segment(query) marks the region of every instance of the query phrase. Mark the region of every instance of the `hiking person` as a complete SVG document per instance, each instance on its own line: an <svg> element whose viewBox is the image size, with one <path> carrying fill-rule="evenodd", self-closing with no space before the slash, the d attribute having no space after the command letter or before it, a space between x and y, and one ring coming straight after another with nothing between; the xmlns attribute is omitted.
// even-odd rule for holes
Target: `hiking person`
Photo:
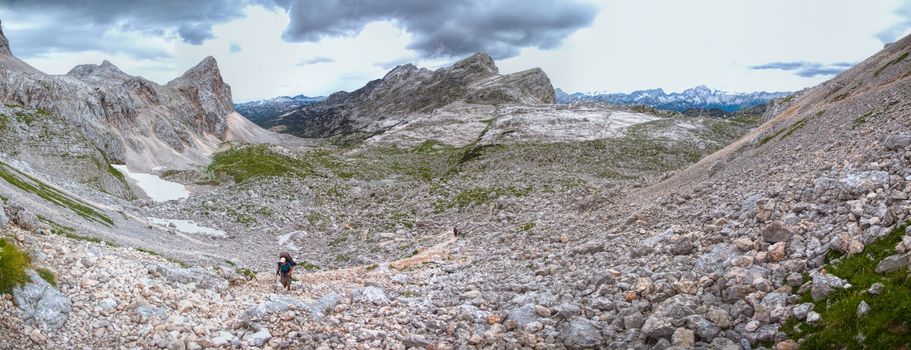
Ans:
<svg viewBox="0 0 911 350"><path fill-rule="evenodd" d="M288 252L282 252L278 263L276 272L278 276L279 274L281 284L285 287L286 290L290 290L291 284L291 277L293 269L296 264Z"/></svg>

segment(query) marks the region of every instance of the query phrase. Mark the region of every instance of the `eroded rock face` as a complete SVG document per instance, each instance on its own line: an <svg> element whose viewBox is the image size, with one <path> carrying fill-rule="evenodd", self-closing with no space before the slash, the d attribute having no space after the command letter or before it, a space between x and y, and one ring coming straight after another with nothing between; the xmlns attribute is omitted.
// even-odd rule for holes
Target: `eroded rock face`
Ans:
<svg viewBox="0 0 911 350"><path fill-rule="evenodd" d="M180 77L163 86L142 78L128 75L106 60L99 65L90 64L77 66L65 75L48 75L29 66L11 55L8 42L0 31L0 100L4 105L27 109L23 113L35 114L35 119L59 118L58 124L64 123L75 128L67 132L79 139L84 139L94 149L100 150L103 160L145 169L163 165L182 167L190 163L203 164L216 146L229 138L231 127L256 128L251 125L229 125L230 118L242 118L234 112L230 88L222 79L214 58L208 57ZM9 143L19 135L17 142L42 142L41 136L27 135L31 122L16 124L21 131L14 134L0 132L0 138ZM59 150L49 149L32 156L39 158L50 155Z"/></svg>
<svg viewBox="0 0 911 350"><path fill-rule="evenodd" d="M331 95L323 101L305 106L280 118L269 118L257 121L262 126L304 137L327 137L345 135L356 138L358 134L372 134L389 127L381 121L392 116L400 116L416 113L426 114L451 103L459 101L477 105L522 104L555 104L555 93L549 79L543 71L537 68L501 76L492 58L485 53L477 53L450 66L432 71L409 64L398 66L381 79L372 81L360 89L350 92L339 92Z"/></svg>

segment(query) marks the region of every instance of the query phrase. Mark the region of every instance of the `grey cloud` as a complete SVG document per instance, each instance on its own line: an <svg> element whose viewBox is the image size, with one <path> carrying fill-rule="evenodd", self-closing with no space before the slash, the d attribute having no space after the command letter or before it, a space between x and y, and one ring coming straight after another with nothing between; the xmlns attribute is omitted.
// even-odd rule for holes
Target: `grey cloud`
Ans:
<svg viewBox="0 0 911 350"><path fill-rule="evenodd" d="M320 56L316 56L308 59L303 59L296 65L298 66L302 66L323 63L328 63L335 62L335 60L329 57Z"/></svg>
<svg viewBox="0 0 911 350"><path fill-rule="evenodd" d="M76 52L97 50L121 52L139 57L149 57L151 53L124 39L120 41L103 36L109 30L135 32L150 36L163 36L174 33L184 42L196 45L214 37L211 31L213 25L241 17L243 7L250 2L246 0L159 0L155 1L133 0L108 1L103 0L0 0L0 8L8 15L7 22L30 23L15 30L7 30L7 36L19 44L13 49L26 55L38 55L49 52Z"/></svg>
<svg viewBox="0 0 911 350"><path fill-rule="evenodd" d="M413 42L407 47L416 51L423 57L443 57L462 56L480 51L485 52L498 59L516 56L523 47L534 47L545 49L554 48L573 32L592 24L598 10L593 5L576 1L516 0L503 0L495 1L473 0L434 1L418 0L381 1L361 0L337 1L306 0L282 0L275 4L287 10L292 19L282 37L289 41L312 42L327 37L357 35L368 23L385 20L391 20L413 35Z"/></svg>
<svg viewBox="0 0 911 350"><path fill-rule="evenodd" d="M776 70L793 71L795 75L803 77L810 77L830 75L835 75L849 68L855 64L847 62L839 62L831 64L827 64L797 61L798 62L773 62L749 67L754 70Z"/></svg>

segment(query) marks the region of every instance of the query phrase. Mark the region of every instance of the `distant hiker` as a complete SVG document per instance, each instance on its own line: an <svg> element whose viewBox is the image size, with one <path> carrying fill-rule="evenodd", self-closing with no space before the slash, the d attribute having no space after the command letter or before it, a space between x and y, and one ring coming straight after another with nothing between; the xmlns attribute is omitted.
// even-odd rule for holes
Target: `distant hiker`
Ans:
<svg viewBox="0 0 911 350"><path fill-rule="evenodd" d="M453 233L454 237L459 237L460 233L457 227L453 227Z"/></svg>
<svg viewBox="0 0 911 350"><path fill-rule="evenodd" d="M286 289L286 290L290 290L291 284L291 277L293 269L296 264L288 252L282 252L278 263L276 272L278 276L279 275L281 283Z"/></svg>

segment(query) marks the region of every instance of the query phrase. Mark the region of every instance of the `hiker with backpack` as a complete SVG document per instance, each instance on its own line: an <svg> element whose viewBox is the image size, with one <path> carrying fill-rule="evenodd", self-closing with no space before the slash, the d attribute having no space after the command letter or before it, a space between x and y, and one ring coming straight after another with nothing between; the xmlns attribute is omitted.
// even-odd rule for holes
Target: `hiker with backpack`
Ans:
<svg viewBox="0 0 911 350"><path fill-rule="evenodd" d="M285 287L286 290L290 290L291 286L291 277L293 269L296 264L288 252L282 252L278 263L276 272L278 276L279 274L281 284Z"/></svg>

